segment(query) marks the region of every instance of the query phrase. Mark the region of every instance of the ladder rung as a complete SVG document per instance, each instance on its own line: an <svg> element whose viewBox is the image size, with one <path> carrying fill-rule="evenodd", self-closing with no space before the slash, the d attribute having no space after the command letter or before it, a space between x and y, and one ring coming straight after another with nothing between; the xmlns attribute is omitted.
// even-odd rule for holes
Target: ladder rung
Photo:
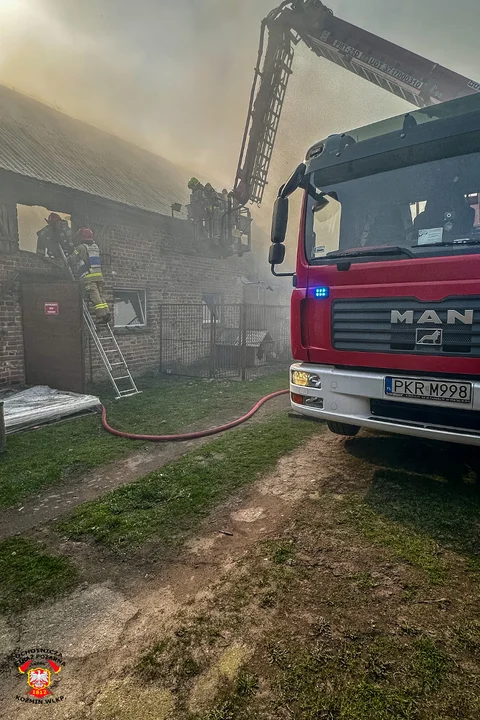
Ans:
<svg viewBox="0 0 480 720"><path fill-rule="evenodd" d="M136 386L121 352L111 328L109 325L103 328L103 332L108 334L99 334L100 329L95 323L88 307L84 304L84 319L90 333L100 353L105 366L116 393L116 398L120 398L132 396L140 393ZM113 375L113 368L121 366L129 375L117 377ZM108 353L115 353L122 359L112 364L107 356ZM119 390L117 383L124 380L129 380L128 387L123 390ZM105 348L109 341L113 342L114 347Z"/></svg>

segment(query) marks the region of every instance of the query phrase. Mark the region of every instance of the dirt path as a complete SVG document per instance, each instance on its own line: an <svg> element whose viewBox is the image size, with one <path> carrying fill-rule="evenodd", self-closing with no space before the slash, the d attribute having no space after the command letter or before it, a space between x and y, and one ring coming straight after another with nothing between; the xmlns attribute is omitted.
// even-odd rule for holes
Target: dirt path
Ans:
<svg viewBox="0 0 480 720"><path fill-rule="evenodd" d="M107 682L123 672L126 665L169 627L180 610L207 597L209 586L234 569L248 551L260 540L271 537L291 517L300 501L314 491L314 486L329 470L343 444L332 435L326 443L322 432L305 447L282 459L273 473L258 482L245 495L234 498L214 511L204 523L200 531L177 560L166 567L161 558L151 563L148 571L141 580L136 572L134 588L128 577L129 569L125 566L125 577L117 576L115 586L107 580L82 587L71 596L50 606L35 609L19 620L15 627L0 628L0 651L6 653L14 648L48 643L48 647L58 647L65 655L69 666L62 679L62 691L67 699L55 708L55 718L80 718L80 709L87 710ZM10 700L15 689L19 690L18 673L9 672L9 681L0 690L1 707L13 717L31 718L38 708L25 706ZM231 532L231 536L219 533L219 529Z"/></svg>
<svg viewBox="0 0 480 720"><path fill-rule="evenodd" d="M164 558L148 558L137 567L117 562L121 570L112 575L109 559L91 548L91 580L68 597L30 612L11 626L0 627L0 652L8 653L12 648L46 644L63 652L67 660L58 689L66 698L56 706L53 717L63 720L171 720L237 717L229 713L208 715L216 697L246 663L253 669L243 677L239 703L255 694L253 672L268 676L275 664L285 663L287 677L293 666L288 649L313 643L314 654L308 663L302 655L299 674L293 674L291 694L309 691L303 675L312 667L320 674L319 656L324 654L333 668L324 683L330 693L337 672L342 678L339 693L356 666L348 664L366 648L368 669L377 684L386 677L387 689L410 672L394 665L412 652L419 661L410 673L421 672L419 687L439 682L424 673L444 672L441 659L422 661L422 655L444 636L449 643L458 629L476 623L478 588L468 571L462 576L462 556L432 544L432 562L450 563L452 574L449 588L428 583L422 565L430 544L419 553L420 566L394 558L389 551L370 542L348 521L350 502L378 481L393 483L394 497L400 469L418 482L423 463L434 470L444 463L445 446L364 434L346 442L322 430L302 448L283 458L272 472L215 510L176 559L166 565ZM0 687L0 706L7 718L51 717L51 710L27 706L13 700L25 683L10 661ZM268 679L263 679L255 708L238 717L282 720L296 716L288 704L275 710ZM451 664L456 674L449 678L449 693L462 675L478 671L471 657ZM468 704L451 715L434 710L423 717L476 717ZM376 706L367 705L351 718L375 717ZM448 449L456 473L464 450ZM386 707L396 708L404 697L387 694ZM399 712L378 717L413 717ZM477 640L472 634L467 640L475 649ZM389 546L398 541L388 535ZM262 713L262 703L271 703ZM386 532L381 518L380 533Z"/></svg>
<svg viewBox="0 0 480 720"><path fill-rule="evenodd" d="M212 436L191 441L162 444L148 444L142 450L134 452L126 458L95 469L79 478L65 480L10 509L0 510L0 540L16 534L22 534L57 518L83 503L94 499L122 485L128 484L169 463L212 440ZM233 414L218 414L214 422L207 419L183 429L186 433L218 426L237 418L239 413ZM260 421L283 408L288 408L288 399L281 397L271 401L261 409L252 421Z"/></svg>

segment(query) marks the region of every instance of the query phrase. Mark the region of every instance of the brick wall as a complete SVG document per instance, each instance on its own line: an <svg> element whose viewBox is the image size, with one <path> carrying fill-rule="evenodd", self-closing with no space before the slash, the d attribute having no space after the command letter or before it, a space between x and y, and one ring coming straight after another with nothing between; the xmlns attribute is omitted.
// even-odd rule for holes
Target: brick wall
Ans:
<svg viewBox="0 0 480 720"><path fill-rule="evenodd" d="M115 329L119 344L133 373L137 376L158 371L160 358L160 305L167 303L201 303L203 293L221 293L225 302L241 302L244 289L238 277L251 274L252 254L220 260L217 248L194 243L187 221L137 211L79 193L12 176L6 182L0 182L0 207L12 217L11 228L15 228L16 203L39 204L50 209L71 214L73 229L89 224L94 231L102 252L106 285L107 299L112 303L113 289L145 289L147 301L147 324L146 328ZM33 253L19 251L15 230L11 229L7 238L0 235L0 387L25 383L20 285L21 278L27 273L48 274L45 263ZM97 351L86 335L86 379L97 381L107 377ZM19 272L20 281L11 282Z"/></svg>
<svg viewBox="0 0 480 720"><path fill-rule="evenodd" d="M137 289L146 291L147 328L114 329L119 345L133 374L139 375L158 371L160 363L160 306L164 304L185 303L201 303L203 293L220 293L225 303L242 302L243 286L239 278L251 271L249 255L224 259L201 255L209 249L193 247L187 224L181 220L172 222L170 218L160 219L157 224L135 222L130 224L112 225L102 234L108 237L110 265L104 268L107 297L111 303L114 288L124 290ZM96 381L106 377L95 348L89 340L86 361L87 379Z"/></svg>
<svg viewBox="0 0 480 720"><path fill-rule="evenodd" d="M7 248L3 243L0 247L0 388L7 386L24 383L24 360L22 322L22 312L20 298L20 282L15 279L18 273L24 274L33 272L48 275L44 262L31 253L17 250L14 244L10 244Z"/></svg>

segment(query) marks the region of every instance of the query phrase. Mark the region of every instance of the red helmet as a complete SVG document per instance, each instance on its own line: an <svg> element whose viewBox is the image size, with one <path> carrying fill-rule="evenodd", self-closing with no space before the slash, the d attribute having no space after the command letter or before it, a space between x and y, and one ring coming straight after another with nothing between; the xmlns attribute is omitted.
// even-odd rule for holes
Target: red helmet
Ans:
<svg viewBox="0 0 480 720"><path fill-rule="evenodd" d="M47 223L50 224L58 222L61 222L61 217L56 213L51 212L47 219Z"/></svg>
<svg viewBox="0 0 480 720"><path fill-rule="evenodd" d="M93 233L91 229L87 227L84 227L78 230L77 236L85 240L93 240Z"/></svg>

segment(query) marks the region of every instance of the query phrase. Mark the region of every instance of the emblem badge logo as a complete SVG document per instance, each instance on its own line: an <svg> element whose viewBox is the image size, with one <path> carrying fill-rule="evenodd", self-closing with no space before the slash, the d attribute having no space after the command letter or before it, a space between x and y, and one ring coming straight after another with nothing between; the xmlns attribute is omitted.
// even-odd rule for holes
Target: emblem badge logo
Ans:
<svg viewBox="0 0 480 720"><path fill-rule="evenodd" d="M425 329L416 329L416 345L426 345L440 347L443 345L443 330L437 329L433 330L423 328Z"/></svg>
<svg viewBox="0 0 480 720"><path fill-rule="evenodd" d="M16 695L17 701L38 704L50 704L59 702L63 700L64 696L58 695L50 689L55 677L62 669L63 661L61 653L44 648L33 648L28 650L15 652L16 663L19 672L25 677L29 690L28 695Z"/></svg>
<svg viewBox="0 0 480 720"><path fill-rule="evenodd" d="M47 690L51 683L51 675L48 669L40 667L28 670L27 679L28 684L31 689L29 694L38 698L42 698L50 694L50 690Z"/></svg>

